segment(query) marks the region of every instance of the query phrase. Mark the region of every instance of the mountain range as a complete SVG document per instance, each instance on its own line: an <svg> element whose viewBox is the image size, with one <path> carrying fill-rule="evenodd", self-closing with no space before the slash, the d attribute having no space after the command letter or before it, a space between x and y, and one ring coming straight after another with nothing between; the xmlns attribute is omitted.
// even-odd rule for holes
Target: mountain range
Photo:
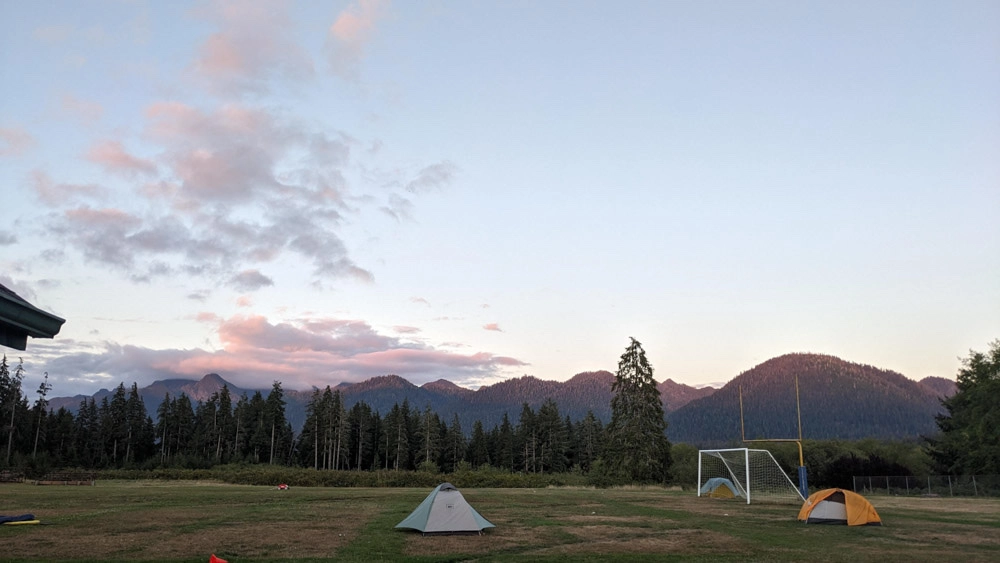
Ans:
<svg viewBox="0 0 1000 563"><path fill-rule="evenodd" d="M804 437L817 439L910 438L935 432L934 415L941 412L940 399L955 392L955 382L934 376L917 382L891 371L848 362L832 356L812 354L788 354L767 361L737 376L721 388L696 388L667 379L658 385L669 425L668 435L672 441L708 445L740 442L740 391L742 387L745 430L746 438L790 438L797 435L795 388L797 375ZM411 409L422 410L428 406L448 423L456 413L464 430L470 431L475 420L480 420L487 430L500 423L505 412L515 425L525 402L536 410L549 397L555 401L561 415L575 421L583 418L589 410L606 424L611 418L610 405L614 375L608 371L583 372L562 383L525 376L470 390L442 379L418 386L397 375L378 376L358 383L337 385L347 408L362 400L378 412L387 414L394 404L408 401ZM213 373L198 380L180 379L161 380L139 390L149 414L153 416L166 395L177 396L184 392L194 402L207 400L225 384L234 398L256 391L239 387ZM305 408L314 392L284 389L288 421L298 430L305 421ZM87 395L51 398L48 408L76 411ZM92 396L98 402L113 393L103 388ZM260 390L265 397L270 389Z"/></svg>

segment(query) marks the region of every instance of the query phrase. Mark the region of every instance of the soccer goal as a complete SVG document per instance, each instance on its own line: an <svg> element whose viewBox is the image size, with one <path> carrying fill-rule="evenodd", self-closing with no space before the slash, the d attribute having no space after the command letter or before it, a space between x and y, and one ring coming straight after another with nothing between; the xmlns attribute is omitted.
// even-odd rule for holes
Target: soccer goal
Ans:
<svg viewBox="0 0 1000 563"><path fill-rule="evenodd" d="M766 500L773 502L790 501L801 502L805 500L799 491L768 450L742 448L732 449L700 450L698 462L698 496L729 497L745 498L746 502Z"/></svg>

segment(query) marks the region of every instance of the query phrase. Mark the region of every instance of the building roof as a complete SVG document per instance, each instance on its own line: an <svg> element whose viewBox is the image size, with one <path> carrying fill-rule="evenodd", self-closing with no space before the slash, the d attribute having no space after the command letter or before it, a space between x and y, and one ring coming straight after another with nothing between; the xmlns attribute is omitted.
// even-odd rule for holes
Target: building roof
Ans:
<svg viewBox="0 0 1000 563"><path fill-rule="evenodd" d="M37 308L5 286L0 283L0 346L5 346L19 350L26 349L27 337L40 338L53 338L59 331L65 320L57 316Z"/></svg>

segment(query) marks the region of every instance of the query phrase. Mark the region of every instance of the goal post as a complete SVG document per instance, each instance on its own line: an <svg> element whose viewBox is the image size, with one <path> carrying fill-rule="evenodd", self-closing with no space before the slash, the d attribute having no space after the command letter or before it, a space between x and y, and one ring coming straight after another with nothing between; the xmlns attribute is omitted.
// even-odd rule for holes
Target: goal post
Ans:
<svg viewBox="0 0 1000 563"><path fill-rule="evenodd" d="M768 450L743 448L699 450L698 465L698 497L705 496L746 499L746 503L764 500L775 502L790 501L801 502L805 500L801 493Z"/></svg>

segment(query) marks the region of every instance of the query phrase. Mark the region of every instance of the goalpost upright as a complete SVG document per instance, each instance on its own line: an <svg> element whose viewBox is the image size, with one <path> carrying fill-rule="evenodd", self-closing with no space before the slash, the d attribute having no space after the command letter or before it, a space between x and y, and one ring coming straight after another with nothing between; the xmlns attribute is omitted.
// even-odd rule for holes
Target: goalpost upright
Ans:
<svg viewBox="0 0 1000 563"><path fill-rule="evenodd" d="M760 439L753 439L749 440L745 438L745 434L743 410L743 404L742 385L739 386L740 419L741 429L741 437L744 443L767 442L793 442L797 444L799 457L798 475L799 485L799 494L804 499L809 496L807 478L807 472L804 463L802 444L802 429L798 377L796 374L795 379L795 387L796 407L798 427L798 438Z"/></svg>

